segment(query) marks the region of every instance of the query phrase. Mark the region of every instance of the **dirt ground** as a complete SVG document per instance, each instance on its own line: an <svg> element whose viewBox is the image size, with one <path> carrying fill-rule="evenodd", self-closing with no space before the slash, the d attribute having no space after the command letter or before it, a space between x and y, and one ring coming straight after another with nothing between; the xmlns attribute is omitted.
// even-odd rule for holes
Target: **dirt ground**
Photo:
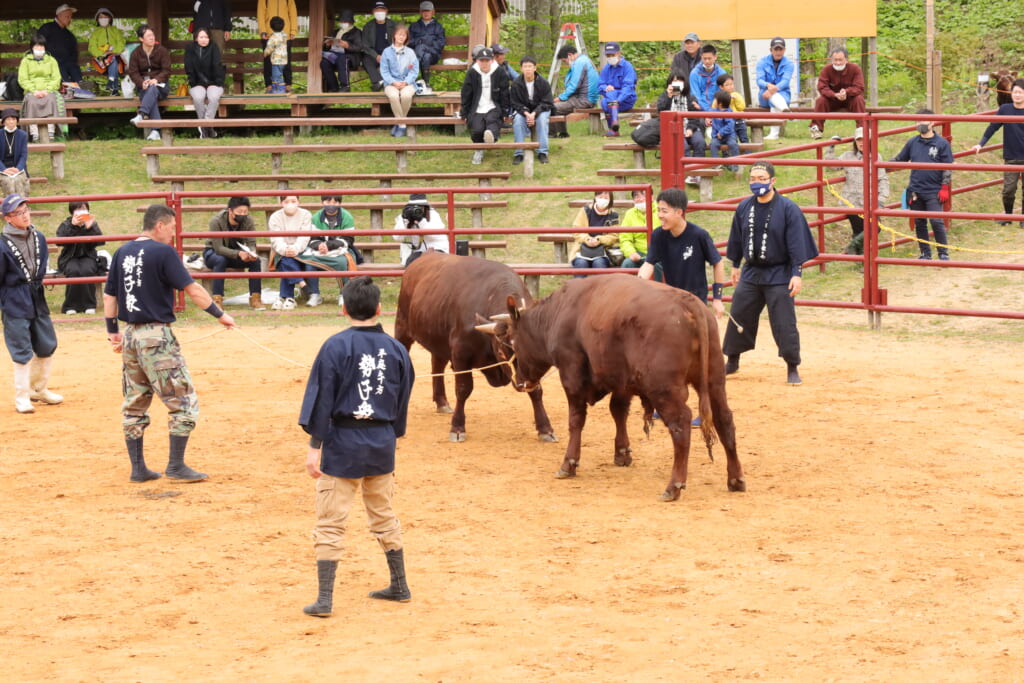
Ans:
<svg viewBox="0 0 1024 683"><path fill-rule="evenodd" d="M388 583L385 561L358 509L349 527L349 558L339 566L334 618L319 620L301 614L317 590L311 543L313 483L303 471L304 435L295 424L306 373L233 332L208 337L212 325L178 328L202 402L188 461L211 477L202 484L130 483L119 423L119 359L108 350L100 325L62 325L53 385L66 402L20 417L3 389L0 463L1 567L0 636L5 681L221 680L478 681L844 680L1015 681L1024 679L1024 498L1019 489L1024 433L1024 355L1020 344L863 329L863 314L801 310L805 386L788 388L767 329L728 386L749 491L727 493L723 452L711 464L701 448L691 456L689 487L675 504L658 502L669 475L671 441L661 425L645 440L635 401L631 423L635 464L625 469L612 465L612 426L605 399L590 412L578 478L555 480L567 436L565 401L555 377L547 381L547 405L561 443L540 443L533 432L527 397L478 383L468 409L467 442L448 443L448 416L434 414L428 380L415 386L408 436L400 443L396 506L404 527L412 603L401 605L369 600L365 594ZM254 315L241 320L248 335L285 357L308 364L331 327L262 327ZM166 461L165 410L157 406L146 444L149 466L161 469ZM419 372L429 373L428 355L417 346L412 357Z"/></svg>

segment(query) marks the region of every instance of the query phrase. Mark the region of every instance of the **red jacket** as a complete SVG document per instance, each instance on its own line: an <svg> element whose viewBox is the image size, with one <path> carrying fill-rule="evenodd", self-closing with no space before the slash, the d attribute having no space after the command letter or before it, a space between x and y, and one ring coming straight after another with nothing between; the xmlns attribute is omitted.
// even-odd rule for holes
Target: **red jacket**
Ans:
<svg viewBox="0 0 1024 683"><path fill-rule="evenodd" d="M848 99L862 96L865 89L865 83L861 67L849 61L843 71L836 71L831 64L826 65L820 72L817 87L820 94L830 100L835 100L837 92L846 88Z"/></svg>

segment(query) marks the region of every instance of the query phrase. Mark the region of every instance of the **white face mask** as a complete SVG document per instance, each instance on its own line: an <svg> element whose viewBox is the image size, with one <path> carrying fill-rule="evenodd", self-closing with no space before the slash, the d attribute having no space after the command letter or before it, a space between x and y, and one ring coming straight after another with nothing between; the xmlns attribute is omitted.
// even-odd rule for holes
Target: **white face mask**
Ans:
<svg viewBox="0 0 1024 683"><path fill-rule="evenodd" d="M352 24L350 23L340 23L340 28L342 32L347 32L352 29Z"/></svg>
<svg viewBox="0 0 1024 683"><path fill-rule="evenodd" d="M284 213L289 216L294 216L297 212L299 207L298 203L292 202L286 202L283 206Z"/></svg>
<svg viewBox="0 0 1024 683"><path fill-rule="evenodd" d="M644 202L637 202L633 205L639 212L644 213L646 212L646 203Z"/></svg>
<svg viewBox="0 0 1024 683"><path fill-rule="evenodd" d="M621 59L617 56L613 56L615 57L610 57L607 59L607 63L613 66L619 64L620 60Z"/></svg>
<svg viewBox="0 0 1024 683"><path fill-rule="evenodd" d="M844 71L847 65L846 64L838 65L833 64L833 69L839 72Z"/></svg>
<svg viewBox="0 0 1024 683"><path fill-rule="evenodd" d="M35 59L40 60L45 56L46 50L39 48L33 48L32 52Z"/></svg>
<svg viewBox="0 0 1024 683"><path fill-rule="evenodd" d="M379 22L383 22L387 17L387 13L382 11L374 12L373 17L374 15L375 20Z"/></svg>
<svg viewBox="0 0 1024 683"><path fill-rule="evenodd" d="M12 125L6 125L4 126L4 130L10 133L13 133L16 129L17 128L16 124Z"/></svg>
<svg viewBox="0 0 1024 683"><path fill-rule="evenodd" d="M99 27L105 27L109 26L110 22L110 18L102 16L97 19Z"/></svg>
<svg viewBox="0 0 1024 683"><path fill-rule="evenodd" d="M603 210L607 208L609 204L609 199L601 197L595 199L595 207L600 210Z"/></svg>

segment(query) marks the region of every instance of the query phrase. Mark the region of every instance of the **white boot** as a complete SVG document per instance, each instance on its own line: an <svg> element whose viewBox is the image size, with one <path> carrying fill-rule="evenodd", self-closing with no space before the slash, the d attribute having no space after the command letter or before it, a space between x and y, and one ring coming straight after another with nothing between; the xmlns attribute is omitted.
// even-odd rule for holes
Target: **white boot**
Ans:
<svg viewBox="0 0 1024 683"><path fill-rule="evenodd" d="M780 132L780 126L770 126L769 129L769 134L764 137L765 140L778 140Z"/></svg>
<svg viewBox="0 0 1024 683"><path fill-rule="evenodd" d="M28 364L14 363L15 406L18 413L34 413L34 408L31 403L30 394L30 369Z"/></svg>
<svg viewBox="0 0 1024 683"><path fill-rule="evenodd" d="M34 357L30 363L31 391L30 396L31 400L43 402L49 404L60 404L63 400L62 396L47 389L53 358L51 357L44 358Z"/></svg>

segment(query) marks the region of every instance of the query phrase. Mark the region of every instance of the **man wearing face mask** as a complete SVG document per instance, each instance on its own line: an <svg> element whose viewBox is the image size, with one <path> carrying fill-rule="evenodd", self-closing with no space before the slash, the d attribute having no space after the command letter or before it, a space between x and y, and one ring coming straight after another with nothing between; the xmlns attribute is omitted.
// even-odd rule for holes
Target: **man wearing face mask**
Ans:
<svg viewBox="0 0 1024 683"><path fill-rule="evenodd" d="M387 47L391 46L396 23L388 17L388 9L385 2L378 0L373 6L373 19L365 24L362 30L363 48L363 65L365 69L373 91L381 91L384 86L380 70L381 55Z"/></svg>
<svg viewBox="0 0 1024 683"><path fill-rule="evenodd" d="M738 372L740 354L755 348L760 313L767 306L773 336L780 355L787 362L787 383L794 386L802 383L798 370L801 359L794 299L802 289L802 265L819 254L803 213L793 201L780 195L775 189L775 169L769 161L758 161L750 169L750 188L753 195L740 203L735 213L727 245L726 256L732 264L731 280L735 287L730 316L722 347L727 358L726 375Z"/></svg>
<svg viewBox="0 0 1024 683"><path fill-rule="evenodd" d="M211 238L207 240L203 255L205 265L216 273L224 273L229 268L245 270L251 273L258 273L262 270L260 260L256 252L257 241L249 236ZM210 219L208 226L210 232L226 232L241 233L255 231L255 226L250 215L251 204L248 197L236 196L229 199L227 207ZM249 307L254 310L265 310L261 297L261 279L251 277L248 281L249 289ZM222 307L225 288L225 279L213 279L212 284L213 302Z"/></svg>
<svg viewBox="0 0 1024 683"><path fill-rule="evenodd" d="M354 26L354 13L346 8L338 14L339 28L333 37L325 38L320 67L324 77L325 92L350 92L350 72L359 67L363 57L363 44L362 31Z"/></svg>
<svg viewBox="0 0 1024 683"><path fill-rule="evenodd" d="M865 83L862 71L858 65L849 62L848 51L843 47L834 47L830 54L830 63L821 70L817 85L820 96L815 100L814 111L820 113L834 112L840 110L847 110L852 113L866 113L866 106L864 98ZM811 121L810 134L812 139L821 139L826 123L820 119Z"/></svg>
<svg viewBox="0 0 1024 683"><path fill-rule="evenodd" d="M630 62L622 56L620 45L616 42L610 41L605 44L604 51L608 62L600 73L599 88L601 99L601 107L605 114L608 129L604 135L614 137L619 136L619 115L632 109L637 99L636 88L637 77L635 69Z"/></svg>
<svg viewBox="0 0 1024 683"><path fill-rule="evenodd" d="M907 189L909 210L916 211L942 212L950 198L951 170L912 169ZM916 127L919 134L908 141L903 148L891 161L953 164L954 160L949 141L935 133L933 122L921 120ZM919 260L931 260L931 246L928 242L928 218L915 218L915 229L920 251ZM949 260L947 235L943 218L930 218L940 260ZM934 115L933 110L921 109L916 113L923 116Z"/></svg>
<svg viewBox="0 0 1024 683"><path fill-rule="evenodd" d="M73 14L78 10L68 4L62 4L56 8L54 20L42 25L37 32L46 38L47 51L56 59L60 69L62 82L66 83L73 87L77 88L82 78L82 73L78 61L78 41L74 35L69 29Z"/></svg>

